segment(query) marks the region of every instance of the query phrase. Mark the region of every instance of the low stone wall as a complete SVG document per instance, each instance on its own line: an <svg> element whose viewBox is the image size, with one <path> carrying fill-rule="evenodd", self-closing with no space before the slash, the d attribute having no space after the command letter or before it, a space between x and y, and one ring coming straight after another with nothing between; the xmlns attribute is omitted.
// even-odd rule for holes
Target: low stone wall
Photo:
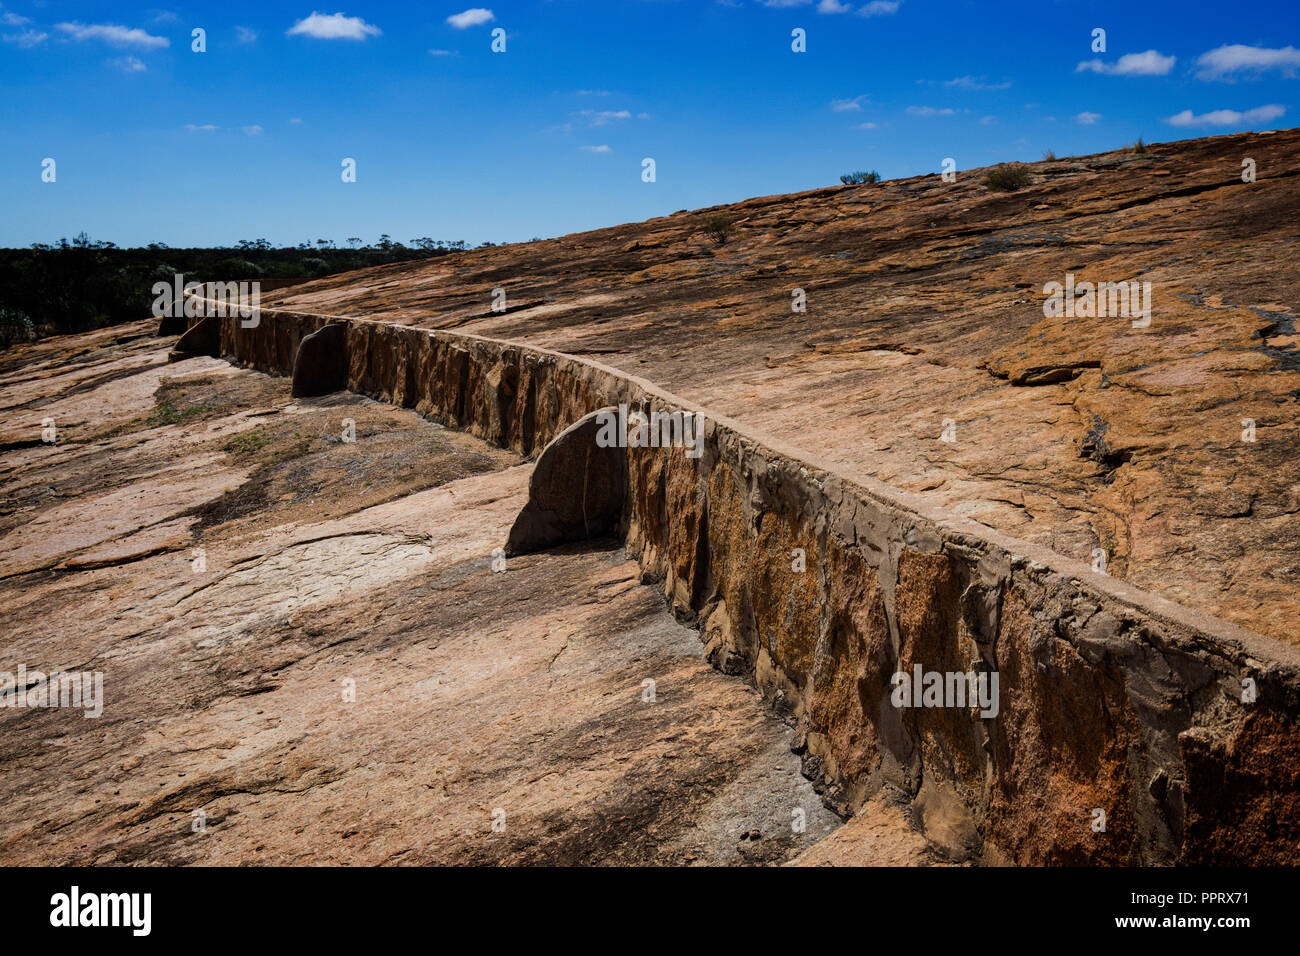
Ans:
<svg viewBox="0 0 1300 956"><path fill-rule="evenodd" d="M958 854L993 864L1294 863L1300 859L1300 654L1295 649L1153 596L1040 547L1005 537L863 476L845 472L607 366L571 356L455 332L429 331L356 319L264 310L256 329L222 319L220 352L233 361L278 375L291 375L299 341L328 323L345 325L348 389L406 407L528 455L590 411L619 403L649 411L699 411L706 422L703 454L691 459L682 448L628 449L628 499L622 524L627 547L682 617L698 622L710 657L724 671L746 676L797 725L806 768L832 806L850 812L886 783L910 793L927 836ZM1000 690L996 716L982 716L976 707L895 707L891 677L921 671L997 674Z"/></svg>

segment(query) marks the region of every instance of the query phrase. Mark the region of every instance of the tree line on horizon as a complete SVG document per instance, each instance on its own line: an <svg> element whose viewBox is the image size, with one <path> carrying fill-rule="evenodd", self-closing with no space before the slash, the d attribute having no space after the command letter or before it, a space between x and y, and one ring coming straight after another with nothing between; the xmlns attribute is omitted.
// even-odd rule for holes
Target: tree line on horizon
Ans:
<svg viewBox="0 0 1300 956"><path fill-rule="evenodd" d="M349 237L342 248L329 239L307 240L295 246L277 247L265 239L240 240L235 246L182 248L154 242L142 247L122 248L111 242L92 239L83 232L73 239L0 250L0 348L53 335L83 332L146 317L153 301L152 286L161 281L170 283L181 273L187 282L312 279L376 265L432 258L469 248L464 241L447 242L423 237L402 244L384 233L376 243L365 243L358 237Z"/></svg>

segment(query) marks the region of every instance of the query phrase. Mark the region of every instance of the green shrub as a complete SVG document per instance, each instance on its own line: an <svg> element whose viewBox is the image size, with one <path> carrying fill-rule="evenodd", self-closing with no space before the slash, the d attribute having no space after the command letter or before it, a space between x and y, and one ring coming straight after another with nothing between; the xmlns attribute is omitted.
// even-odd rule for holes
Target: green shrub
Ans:
<svg viewBox="0 0 1300 956"><path fill-rule="evenodd" d="M734 220L730 216L723 214L715 214L705 218L702 223L702 229L716 244L721 245L725 243L730 236L734 226Z"/></svg>
<svg viewBox="0 0 1300 956"><path fill-rule="evenodd" d="M877 171L873 170L870 172L857 171L839 176L842 184L849 185L871 184L880 181L881 177Z"/></svg>
<svg viewBox="0 0 1300 956"><path fill-rule="evenodd" d="M184 421L194 416L203 414L207 410L207 406L201 405L191 405L179 409L169 400L160 403L145 424L151 426L173 424Z"/></svg>
<svg viewBox="0 0 1300 956"><path fill-rule="evenodd" d="M33 324L30 318L24 313L15 309L0 307L0 348L7 348L14 344L27 341L33 334Z"/></svg>
<svg viewBox="0 0 1300 956"><path fill-rule="evenodd" d="M988 172L984 179L984 183L991 191L1014 191L1030 184L1031 178L1028 168L1022 163L1009 163L997 166Z"/></svg>

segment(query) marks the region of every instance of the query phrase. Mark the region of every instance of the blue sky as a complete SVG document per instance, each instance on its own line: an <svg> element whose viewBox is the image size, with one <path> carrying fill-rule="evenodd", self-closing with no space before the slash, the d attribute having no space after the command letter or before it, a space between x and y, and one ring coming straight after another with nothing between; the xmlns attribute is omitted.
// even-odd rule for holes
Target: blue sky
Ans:
<svg viewBox="0 0 1300 956"><path fill-rule="evenodd" d="M358 236L502 242L547 237L709 205L833 184L844 171L877 169L887 178L937 171L946 156L962 168L1116 148L1141 136L1149 142L1299 125L1300 9L1294 0L1207 3L776 0L559 0L501 3L291 3L113 4L4 0L0 20L0 246L24 246L82 232L121 244L222 245L260 236L280 244ZM356 159L356 182L341 182L342 159ZM193 28L206 30L206 53L191 52ZM1094 28L1106 30L1106 53L1092 52ZM641 181L644 157L656 162L656 182ZM791 50L795 28L806 30L806 53ZM45 158L55 159L55 183L41 182ZM491 51L494 29L505 30L505 53Z"/></svg>

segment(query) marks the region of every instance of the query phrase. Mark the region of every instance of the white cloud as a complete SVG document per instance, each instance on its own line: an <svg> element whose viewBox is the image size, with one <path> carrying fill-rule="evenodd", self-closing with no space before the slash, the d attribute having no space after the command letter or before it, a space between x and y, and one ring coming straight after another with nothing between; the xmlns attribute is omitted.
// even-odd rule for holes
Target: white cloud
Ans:
<svg viewBox="0 0 1300 956"><path fill-rule="evenodd" d="M987 91L994 91L1008 89L1012 85L1010 81L999 83L985 83L983 77L961 76L941 83L943 86L963 89Z"/></svg>
<svg viewBox="0 0 1300 956"><path fill-rule="evenodd" d="M439 49L428 49L428 54L435 56L458 56L460 55L458 51Z"/></svg>
<svg viewBox="0 0 1300 956"><path fill-rule="evenodd" d="M217 132L223 129L220 125L208 124L197 125L192 123L184 125L184 129L190 132ZM258 124L239 127L240 132L247 136L259 136L264 132L264 128ZM290 120L291 123L302 123L300 119L295 118ZM230 131L234 131L233 126Z"/></svg>
<svg viewBox="0 0 1300 956"><path fill-rule="evenodd" d="M594 153L611 153L611 148L607 145L605 145L585 145L580 147L582 150Z"/></svg>
<svg viewBox="0 0 1300 956"><path fill-rule="evenodd" d="M877 124L873 122L863 122L865 123L858 124L855 128L862 129L877 129Z"/></svg>
<svg viewBox="0 0 1300 956"><path fill-rule="evenodd" d="M1154 49L1139 53L1124 54L1115 64L1107 64L1097 58L1077 64L1076 72L1090 71L1103 74L1125 76L1148 76L1167 75L1175 64L1176 57L1163 55Z"/></svg>
<svg viewBox="0 0 1300 956"><path fill-rule="evenodd" d="M4 34L2 39L6 42L15 44L20 47L27 49L37 46L43 42L48 38L48 34L40 31L29 29L17 34Z"/></svg>
<svg viewBox="0 0 1300 956"><path fill-rule="evenodd" d="M11 12L5 11L0 16L0 21L9 26L22 26L32 22L30 18L19 15Z"/></svg>
<svg viewBox="0 0 1300 956"><path fill-rule="evenodd" d="M1277 104L1270 104L1241 112L1227 109L1216 110L1197 116L1190 110L1185 110L1168 118L1164 121L1177 127L1206 126L1237 126L1264 123L1280 117L1286 112L1285 107Z"/></svg>
<svg viewBox="0 0 1300 956"><path fill-rule="evenodd" d="M237 42L245 44L255 42L258 37L258 32L253 29L241 26L236 26L236 34Z"/></svg>
<svg viewBox="0 0 1300 956"><path fill-rule="evenodd" d="M984 126L990 126L996 124L997 121L995 117L990 115L987 115L980 118L980 124Z"/></svg>
<svg viewBox="0 0 1300 956"><path fill-rule="evenodd" d="M937 108L926 106L908 106L906 112L914 116L922 117L945 116L955 115L956 111L951 108Z"/></svg>
<svg viewBox="0 0 1300 956"><path fill-rule="evenodd" d="M458 29L464 29L493 21L495 18L492 10L485 8L470 8L460 13L447 17L446 22Z"/></svg>
<svg viewBox="0 0 1300 956"><path fill-rule="evenodd" d="M1235 44L1222 46L1198 56L1197 64L1200 68L1196 76L1202 79L1222 79L1233 73L1246 72L1258 75L1266 70L1280 69L1286 77L1294 77L1300 65L1300 51L1292 46L1275 49Z"/></svg>
<svg viewBox="0 0 1300 956"><path fill-rule="evenodd" d="M893 14L899 9L900 3L895 0L873 0L858 10L858 15L865 17L870 17Z"/></svg>
<svg viewBox="0 0 1300 956"><path fill-rule="evenodd" d="M866 97L864 94L850 99L840 99L832 100L830 106L832 110L836 112L857 111L861 110L861 103Z"/></svg>
<svg viewBox="0 0 1300 956"><path fill-rule="evenodd" d="M377 27L369 24L359 17L348 17L341 13L326 15L314 11L311 15L295 23L286 35L302 35L318 39L338 39L363 40L368 36L377 36L383 32Z"/></svg>
<svg viewBox="0 0 1300 956"><path fill-rule="evenodd" d="M629 119L632 115L627 109L622 110L604 110L600 111L590 110L579 111L577 115L584 117L592 127L607 125L617 120Z"/></svg>
<svg viewBox="0 0 1300 956"><path fill-rule="evenodd" d="M1102 115L1097 113L1085 111L1078 114L1073 118L1082 125L1094 125L1098 120L1102 118Z"/></svg>
<svg viewBox="0 0 1300 956"><path fill-rule="evenodd" d="M99 40L118 47L135 47L143 49L165 48L170 46L170 41L165 38L151 35L141 29L109 24L86 25L76 22L57 23L56 28L77 41Z"/></svg>
<svg viewBox="0 0 1300 956"><path fill-rule="evenodd" d="M857 16L870 17L893 14L900 8L900 0L873 0L857 9ZM819 0L816 10L820 14L840 14L853 12L853 5L839 0ZM770 8L783 9L807 5L812 0L759 0L763 5ZM735 5L729 3L723 5Z"/></svg>
<svg viewBox="0 0 1300 956"><path fill-rule="evenodd" d="M109 61L111 65L127 73L145 72L148 68L141 60L134 56L127 56Z"/></svg>
<svg viewBox="0 0 1300 956"><path fill-rule="evenodd" d="M610 95L610 91L597 89L582 89L576 91L576 95L581 96L606 96Z"/></svg>
<svg viewBox="0 0 1300 956"><path fill-rule="evenodd" d="M303 120L299 117L291 117L288 122L295 125L299 125L303 123Z"/></svg>

